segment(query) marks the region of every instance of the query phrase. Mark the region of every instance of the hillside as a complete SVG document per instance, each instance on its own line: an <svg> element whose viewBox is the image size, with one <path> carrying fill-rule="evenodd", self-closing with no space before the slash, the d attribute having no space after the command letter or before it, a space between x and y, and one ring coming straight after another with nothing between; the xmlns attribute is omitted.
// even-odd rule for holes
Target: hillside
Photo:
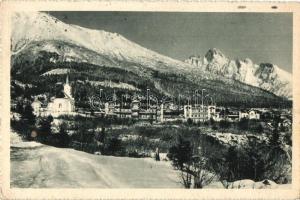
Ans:
<svg viewBox="0 0 300 200"><path fill-rule="evenodd" d="M197 90L205 89L217 103L225 105L266 106L289 104L285 99L265 90L245 84L240 81L203 70L191 64L185 63L156 53L128 40L119 34L89 29L63 23L57 19L44 13L17 13L13 18L12 49L12 79L17 80L24 84L30 84L34 85L33 89L26 92L31 94L36 95L47 92L51 95L55 94L53 87L56 83L64 81L67 71L75 92L81 91L81 94L74 94L76 100L81 99L98 91L101 86L107 93L111 93L113 88L106 85L95 86L87 83L86 81L110 82L118 84L119 82L130 85L143 93L149 88L152 94L160 97L165 96L177 98L180 93L182 99L186 101ZM13 97L26 91L13 84L12 89ZM84 84L77 84L76 80Z"/></svg>

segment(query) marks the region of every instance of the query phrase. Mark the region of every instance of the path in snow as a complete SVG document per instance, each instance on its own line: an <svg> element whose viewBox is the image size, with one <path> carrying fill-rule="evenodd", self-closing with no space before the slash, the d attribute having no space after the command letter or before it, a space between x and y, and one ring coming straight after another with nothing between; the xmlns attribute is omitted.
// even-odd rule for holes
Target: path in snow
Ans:
<svg viewBox="0 0 300 200"><path fill-rule="evenodd" d="M40 144L35 142L24 142L20 140L13 133L11 152L11 186L23 188L60 188L64 187L68 188L72 187L97 188L177 188L182 187L179 181L179 177L176 171L166 162L157 162L150 158L144 159L94 155L70 149L57 148Z"/></svg>

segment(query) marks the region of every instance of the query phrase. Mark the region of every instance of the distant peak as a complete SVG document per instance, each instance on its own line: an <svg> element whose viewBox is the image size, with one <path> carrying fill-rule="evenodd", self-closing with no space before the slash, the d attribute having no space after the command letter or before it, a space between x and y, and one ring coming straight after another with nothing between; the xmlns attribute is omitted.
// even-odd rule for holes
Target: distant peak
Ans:
<svg viewBox="0 0 300 200"><path fill-rule="evenodd" d="M259 64L260 70L266 71L270 72L269 73L274 71L275 67L276 66L270 63L261 63Z"/></svg>
<svg viewBox="0 0 300 200"><path fill-rule="evenodd" d="M244 62L248 64L253 64L252 60L250 58L246 58L245 60L244 58Z"/></svg>
<svg viewBox="0 0 300 200"><path fill-rule="evenodd" d="M223 56L223 54L220 49L214 48L210 49L209 48L208 52L211 52L215 54L222 54Z"/></svg>
<svg viewBox="0 0 300 200"><path fill-rule="evenodd" d="M260 67L263 68L270 68L270 69L274 67L274 65L270 63L260 63Z"/></svg>
<svg viewBox="0 0 300 200"><path fill-rule="evenodd" d="M214 57L218 56L219 57L224 57L225 59L225 55L221 52L222 51L216 48L211 48L213 49L209 49L207 53L206 52L205 56L208 61L211 61Z"/></svg>

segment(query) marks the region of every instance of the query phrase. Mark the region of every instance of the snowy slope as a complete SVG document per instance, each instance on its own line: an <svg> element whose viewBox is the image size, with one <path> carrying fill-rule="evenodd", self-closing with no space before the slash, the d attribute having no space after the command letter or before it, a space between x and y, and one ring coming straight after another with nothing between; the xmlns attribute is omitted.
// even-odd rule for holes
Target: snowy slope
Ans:
<svg viewBox="0 0 300 200"><path fill-rule="evenodd" d="M193 65L199 69L212 73L224 76L225 77L241 81L241 82L264 89L273 93L279 96L286 97L290 99L292 98L292 74L287 72L275 65L266 63L258 64L253 63L249 58L242 60L231 60L224 55L219 49L213 48L206 53L204 57L198 56L192 56L188 59L184 61Z"/></svg>
<svg viewBox="0 0 300 200"><path fill-rule="evenodd" d="M31 42L55 40L63 41L83 47L94 51L100 54L105 55L120 60L125 60L129 62L136 62L154 68L162 67L158 62L159 61L171 66L176 70L187 70L194 67L193 66L185 63L159 54L153 51L147 49L135 43L128 40L122 36L116 33L112 33L100 30L94 30L72 25L66 24L45 13L39 12L27 13L29 12L21 12L14 15L12 19L14 28L12 35L12 46L13 54L17 54L28 46ZM55 49L51 49L51 46L47 46L53 51L57 51Z"/></svg>
<svg viewBox="0 0 300 200"><path fill-rule="evenodd" d="M63 69L59 68L61 69L53 69L49 71L42 74L41 76L56 75L66 74L70 72L71 70L70 69L66 69L62 68Z"/></svg>
<svg viewBox="0 0 300 200"><path fill-rule="evenodd" d="M284 96L290 98L291 100L292 96L292 74L289 73L283 70L276 65L265 63L263 63L258 66L256 71L255 72L255 76L256 76L259 87L263 88L276 94L280 96Z"/></svg>
<svg viewBox="0 0 300 200"><path fill-rule="evenodd" d="M11 153L11 187L16 188L106 188L182 188L180 181L178 172L173 169L170 163L164 162L157 162L150 158L144 159L95 155L70 149L62 149L44 145L34 142L23 142L16 139L16 134L13 134Z"/></svg>

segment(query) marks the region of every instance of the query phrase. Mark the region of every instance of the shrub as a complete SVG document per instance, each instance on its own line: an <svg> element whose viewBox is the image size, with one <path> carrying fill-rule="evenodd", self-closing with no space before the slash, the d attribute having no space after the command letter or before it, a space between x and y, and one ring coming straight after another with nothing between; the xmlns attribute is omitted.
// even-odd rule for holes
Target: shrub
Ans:
<svg viewBox="0 0 300 200"><path fill-rule="evenodd" d="M193 124L193 120L190 118L187 119L187 124L188 126L192 126Z"/></svg>
<svg viewBox="0 0 300 200"><path fill-rule="evenodd" d="M222 131L222 132L230 127L231 124L229 124L231 123L226 120L221 120L219 124L219 126Z"/></svg>
<svg viewBox="0 0 300 200"><path fill-rule="evenodd" d="M241 130L248 130L249 126L249 120L246 118L242 118L237 124L238 128Z"/></svg>
<svg viewBox="0 0 300 200"><path fill-rule="evenodd" d="M263 143L256 139L252 139L247 145L238 148L236 147L229 147L227 152L224 152L223 157L214 162L215 163L213 166L214 170L218 175L220 180L226 188L228 187L228 183L238 180L245 179L250 179L256 181L260 181L265 179L269 179L274 181L278 183L282 183L287 178L288 174L286 169L289 164L286 154L280 147L276 147L271 145L267 145Z"/></svg>

